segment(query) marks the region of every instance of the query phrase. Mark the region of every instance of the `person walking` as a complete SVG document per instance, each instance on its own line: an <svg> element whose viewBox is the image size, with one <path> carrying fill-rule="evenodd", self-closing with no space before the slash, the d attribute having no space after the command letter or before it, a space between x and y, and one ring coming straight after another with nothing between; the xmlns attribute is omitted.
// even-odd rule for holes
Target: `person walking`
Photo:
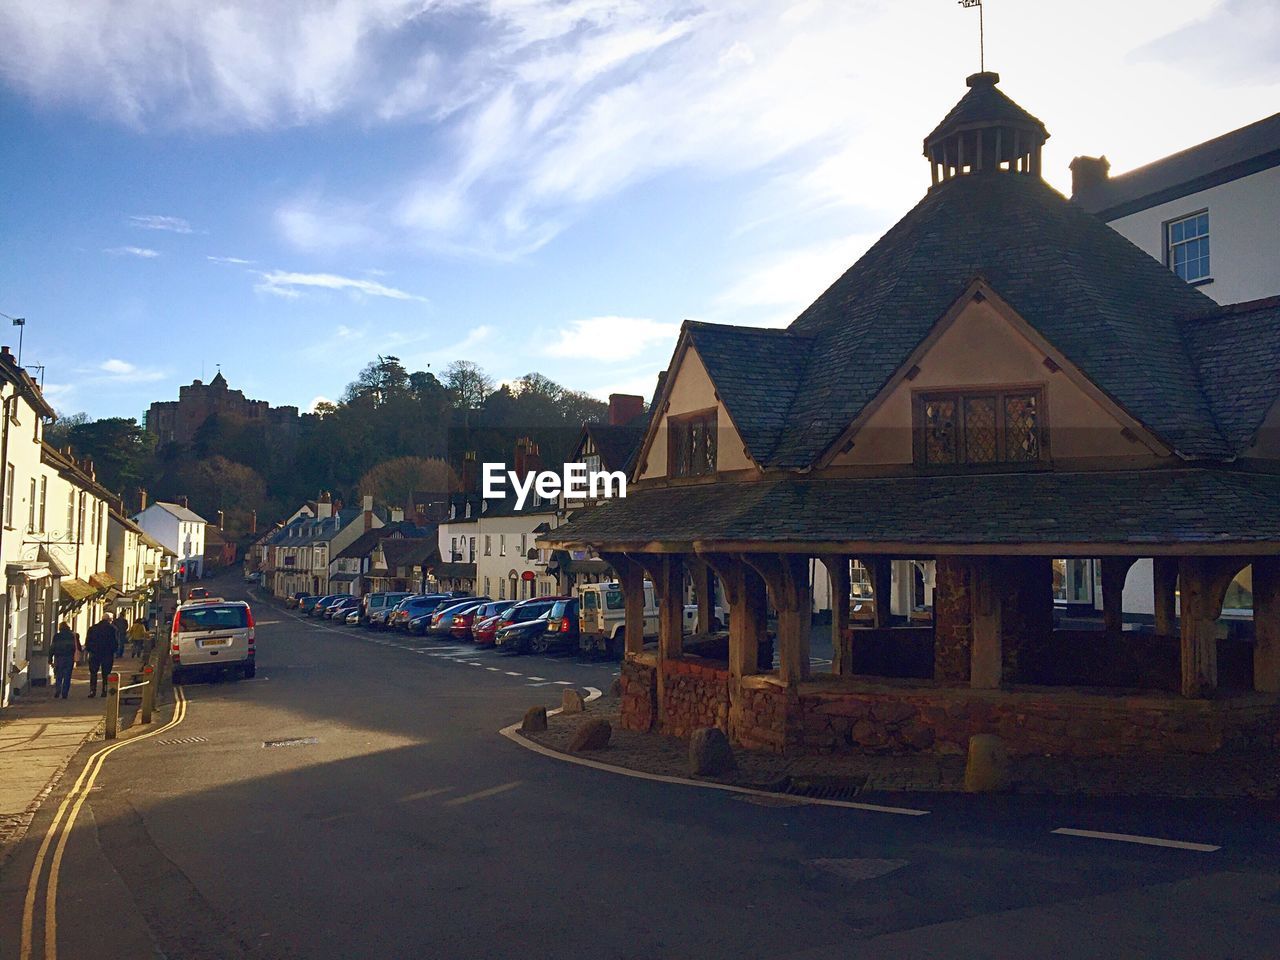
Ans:
<svg viewBox="0 0 1280 960"><path fill-rule="evenodd" d="M79 641L77 634L71 630L66 622L62 621L52 640L49 656L49 660L53 667L55 680L54 697L66 699L68 697Z"/></svg>
<svg viewBox="0 0 1280 960"><path fill-rule="evenodd" d="M96 697L97 675L101 672L104 696L106 695L107 679L112 669L116 647L116 637L110 616L104 613L102 619L89 628L86 638L86 648L89 657L90 677L89 675L90 688L89 697Z"/></svg>
<svg viewBox="0 0 1280 960"><path fill-rule="evenodd" d="M130 643L130 655L134 658L139 658L143 656L145 644L149 636L147 628L140 619L128 627L127 638Z"/></svg>
<svg viewBox="0 0 1280 960"><path fill-rule="evenodd" d="M118 658L123 658L127 636L128 624L127 618L122 613L116 615L115 619L113 624L116 638L115 656Z"/></svg>

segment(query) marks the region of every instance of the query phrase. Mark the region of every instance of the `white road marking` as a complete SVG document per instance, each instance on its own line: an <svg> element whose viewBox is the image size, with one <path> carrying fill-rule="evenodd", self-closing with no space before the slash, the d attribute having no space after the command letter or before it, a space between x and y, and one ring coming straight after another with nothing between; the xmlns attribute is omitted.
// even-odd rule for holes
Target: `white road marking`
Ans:
<svg viewBox="0 0 1280 960"><path fill-rule="evenodd" d="M483 790L443 802L445 806L455 806L496 795L514 789L524 782L519 780Z"/></svg>
<svg viewBox="0 0 1280 960"><path fill-rule="evenodd" d="M1085 830L1070 828L1058 828L1051 833L1085 838L1107 840L1144 845L1204 852L1212 852L1220 850L1221 846L1144 836Z"/></svg>
<svg viewBox="0 0 1280 960"><path fill-rule="evenodd" d="M463 661L468 665L482 668L483 664L478 662L469 662Z"/></svg>
<svg viewBox="0 0 1280 960"><path fill-rule="evenodd" d="M407 803L429 798L449 791L453 789L452 787L440 787L421 791L400 798L395 802L400 803Z"/></svg>
<svg viewBox="0 0 1280 960"><path fill-rule="evenodd" d="M532 681L542 681L546 679L538 676L530 676L528 679Z"/></svg>
<svg viewBox="0 0 1280 960"><path fill-rule="evenodd" d="M588 686L584 689L588 690L588 695L583 702L591 702L602 697L602 691L596 688Z"/></svg>
<svg viewBox="0 0 1280 960"><path fill-rule="evenodd" d="M489 671L492 672L500 672L499 668L490 666L485 668Z"/></svg>
<svg viewBox="0 0 1280 960"><path fill-rule="evenodd" d="M523 676L520 673L512 671L506 671L506 676L519 677Z"/></svg>
<svg viewBox="0 0 1280 960"><path fill-rule="evenodd" d="M553 683L559 685L572 686L572 683L568 681L562 681L558 680Z"/></svg>

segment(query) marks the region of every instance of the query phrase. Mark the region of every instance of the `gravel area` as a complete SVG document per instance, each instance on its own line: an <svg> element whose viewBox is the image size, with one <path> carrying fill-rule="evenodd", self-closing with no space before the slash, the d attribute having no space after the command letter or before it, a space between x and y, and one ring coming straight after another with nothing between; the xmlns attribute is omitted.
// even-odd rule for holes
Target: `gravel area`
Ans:
<svg viewBox="0 0 1280 960"><path fill-rule="evenodd" d="M548 718L548 731L524 737L562 753L578 725L586 719L603 718L614 728L608 748L580 755L594 760L648 773L785 792L789 781L815 777L849 782L858 796L874 793L923 792L960 792L963 788L964 758L926 754L912 756L840 755L787 758L735 748L738 771L726 777L692 777L689 772L688 742L679 738L620 729L618 716L619 700L608 696L587 705L583 714L559 714ZM1210 758L1075 760L1045 757L1016 759L1012 773L1014 793L1099 796L1146 796L1272 799L1280 798L1280 765L1273 756L1264 762L1252 757Z"/></svg>

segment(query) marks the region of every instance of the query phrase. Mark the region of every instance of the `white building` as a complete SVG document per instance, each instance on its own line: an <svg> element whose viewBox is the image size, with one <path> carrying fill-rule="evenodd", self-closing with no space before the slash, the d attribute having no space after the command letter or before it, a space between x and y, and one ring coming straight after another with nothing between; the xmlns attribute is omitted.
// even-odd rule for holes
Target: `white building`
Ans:
<svg viewBox="0 0 1280 960"><path fill-rule="evenodd" d="M1078 157L1072 162L1073 200L1108 223L1111 227L1219 303L1232 304L1280 295L1280 113L1121 175L1110 177L1107 158Z"/></svg>
<svg viewBox="0 0 1280 960"><path fill-rule="evenodd" d="M179 570L185 570L185 575L180 576L180 580L200 579L203 575L206 521L187 507L177 503L157 502L148 506L131 519L150 537L175 553Z"/></svg>
<svg viewBox="0 0 1280 960"><path fill-rule="evenodd" d="M467 589L495 599L523 599L557 594L557 580L546 570L551 551L534 543L542 531L559 524L556 500L543 501L533 495L523 511L513 510L511 498L486 502L473 497L455 497L451 517L438 525L439 551L442 562L433 568L434 587L440 589Z"/></svg>

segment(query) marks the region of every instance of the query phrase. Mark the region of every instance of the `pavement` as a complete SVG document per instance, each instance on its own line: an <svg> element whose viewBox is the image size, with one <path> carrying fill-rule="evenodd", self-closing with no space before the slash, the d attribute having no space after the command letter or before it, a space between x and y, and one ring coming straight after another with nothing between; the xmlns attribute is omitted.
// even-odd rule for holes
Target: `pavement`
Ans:
<svg viewBox="0 0 1280 960"><path fill-rule="evenodd" d="M76 785L82 753L39 810L26 838L0 873L0 904L30 905L30 910L0 910L3 956L118 960L147 956L273 960L360 958L711 958L1065 958L1158 957L1174 960L1272 960L1280 921L1280 853L1275 806L1246 801L962 795L868 791L857 799L915 810L908 816L872 809L769 802L768 798L611 773L542 756L498 735L531 705L559 706L563 687L607 690L615 665L501 655L456 644L336 627L257 601L259 668L254 680L188 682L151 736L127 740ZM24 912L29 918L26 955L21 948ZM79 811L70 829L57 811Z"/></svg>
<svg viewBox="0 0 1280 960"><path fill-rule="evenodd" d="M78 664L73 674L72 686L67 699L54 699L51 686L32 688L0 712L0 865L7 858L14 844L20 841L36 809L53 788L83 745L93 739L101 739L105 704L100 692L97 698L88 698L88 669ZM130 657L115 661L115 668L122 673L139 668L138 662ZM126 725L129 711L122 708L122 727Z"/></svg>

